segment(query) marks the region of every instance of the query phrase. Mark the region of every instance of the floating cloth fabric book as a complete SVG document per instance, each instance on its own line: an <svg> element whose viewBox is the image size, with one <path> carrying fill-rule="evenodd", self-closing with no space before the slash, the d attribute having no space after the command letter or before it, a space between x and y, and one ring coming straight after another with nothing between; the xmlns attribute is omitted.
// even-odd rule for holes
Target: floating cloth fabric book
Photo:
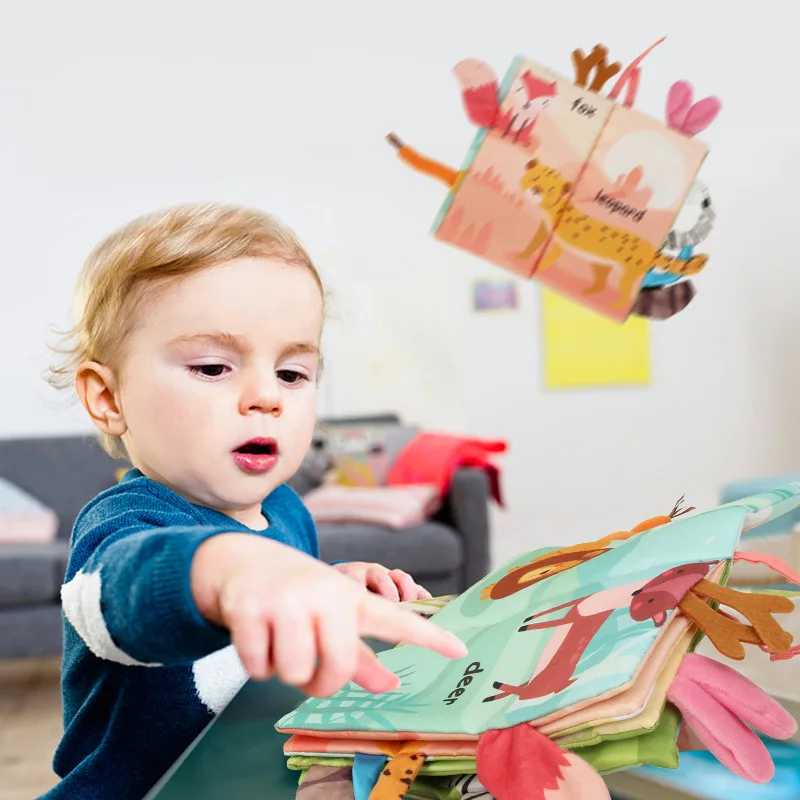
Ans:
<svg viewBox="0 0 800 800"><path fill-rule="evenodd" d="M592 542L523 553L457 597L420 604L420 610L467 643L469 655L455 662L418 646L401 645L378 655L402 680L397 691L373 696L352 683L330 698L311 698L277 722L277 730L291 735L285 749L291 766L304 775L297 797L313 800L331 781L346 784L356 800L395 800L408 796L434 797L431 781L449 798L456 796L445 780L476 776L484 796L503 799L608 797L600 774L642 765L676 768L680 750L708 748L732 771L759 783L770 779L773 765L749 724L771 738L787 738L796 731L796 723L774 700L726 664L692 653L699 639L706 636L724 658L742 659L747 643L760 648L772 660L789 658L800 652L777 618L795 609L788 593L733 590L725 585L732 563L762 561L796 584L800 577L776 558L737 550L741 533L800 506L800 482L690 516L677 504L672 512Z"/></svg>
<svg viewBox="0 0 800 800"><path fill-rule="evenodd" d="M720 111L719 99L710 96L693 103L693 88L685 80L674 83L668 93L665 123L634 108L640 77L640 62L662 39L622 70L620 62L607 63L608 49L598 44L587 56L579 49L572 53L576 79L570 80L525 58L516 58L501 83L487 64L471 58L455 67L468 117L480 129L460 171L420 155L392 133L387 137L406 164L445 183L450 190L433 227L434 238L475 254L525 279L538 279L550 288L620 323L630 314L663 320L684 309L696 294L687 276L698 274L706 265L707 255L694 255L694 247L706 238L714 225L709 189L695 178L710 148L693 137L707 127ZM672 229L683 203L697 204L698 218L688 230ZM606 97L599 92L616 73L622 73ZM617 101L624 88L625 99Z"/></svg>

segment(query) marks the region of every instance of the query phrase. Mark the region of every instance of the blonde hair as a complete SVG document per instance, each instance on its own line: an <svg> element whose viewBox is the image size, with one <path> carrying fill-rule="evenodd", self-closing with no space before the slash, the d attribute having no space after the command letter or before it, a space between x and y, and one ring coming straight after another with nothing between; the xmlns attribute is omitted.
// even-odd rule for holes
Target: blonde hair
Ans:
<svg viewBox="0 0 800 800"><path fill-rule="evenodd" d="M136 218L101 242L90 254L80 274L73 303L74 326L62 333L62 343L51 348L62 357L60 362L49 367L46 380L55 388L61 390L73 387L77 367L86 360L118 368L123 347L135 324L136 314L148 287L173 283L181 277L232 259L250 257L278 258L289 266L308 269L325 298L325 293L320 276L304 247L292 231L273 217L256 209L224 204L184 204ZM103 434L103 448L115 458L125 454L119 438Z"/></svg>

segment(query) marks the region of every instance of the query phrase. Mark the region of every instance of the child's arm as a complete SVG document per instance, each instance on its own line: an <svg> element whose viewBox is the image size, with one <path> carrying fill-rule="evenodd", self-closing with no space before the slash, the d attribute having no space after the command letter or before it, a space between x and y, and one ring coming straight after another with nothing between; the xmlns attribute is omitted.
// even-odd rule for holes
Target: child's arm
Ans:
<svg viewBox="0 0 800 800"><path fill-rule="evenodd" d="M287 683L300 686L308 695L328 696L352 680L370 692L387 692L398 687L399 679L382 664L360 637L373 636L389 642L417 644L452 658L466 656L466 648L456 637L403 607L367 591L349 577L303 553L276 542L245 534L231 534L212 537L199 546L191 568L191 586L199 611L214 624L229 629L243 666L254 677L264 679L274 675Z"/></svg>
<svg viewBox="0 0 800 800"><path fill-rule="evenodd" d="M229 533L226 527L201 526L190 516L150 500L141 507L116 508L109 499L87 509L77 522L67 580L61 591L65 617L96 656L127 665L163 665L189 663L234 642L245 667L257 678L275 674L285 681L303 683L308 669L308 633L311 629L311 670L317 669L308 691L336 689L351 679L365 680L365 688L393 687L396 682L359 638L376 635L386 641L405 641L426 646L453 657L464 654L463 645L448 634L412 613L368 592L350 578L306 554L254 533ZM265 646L270 647L270 659L263 655Z"/></svg>
<svg viewBox="0 0 800 800"><path fill-rule="evenodd" d="M198 611L191 592L190 571L195 550L204 540L227 531L224 527L201 526L188 515L176 515L173 509L153 505L119 511L106 502L101 502L79 518L73 537L72 552L65 582L60 592L65 617L91 651L98 657L124 664L170 665L191 662L230 644L229 633L205 619Z"/></svg>

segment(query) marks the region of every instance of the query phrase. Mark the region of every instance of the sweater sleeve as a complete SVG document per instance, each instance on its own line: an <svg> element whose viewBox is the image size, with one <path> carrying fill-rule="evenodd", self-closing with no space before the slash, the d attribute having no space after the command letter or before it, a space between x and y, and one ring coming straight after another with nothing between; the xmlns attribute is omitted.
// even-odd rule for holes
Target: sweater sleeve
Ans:
<svg viewBox="0 0 800 800"><path fill-rule="evenodd" d="M210 623L201 616L193 600L190 584L190 568L195 551L205 539L233 529L212 525L200 525L187 514L183 514L156 498L145 498L131 505L129 494L122 509L113 496L104 498L78 520L73 537L72 554L66 580L61 592L64 615L95 656L124 664L150 666L188 663L228 645L231 638L226 630Z"/></svg>

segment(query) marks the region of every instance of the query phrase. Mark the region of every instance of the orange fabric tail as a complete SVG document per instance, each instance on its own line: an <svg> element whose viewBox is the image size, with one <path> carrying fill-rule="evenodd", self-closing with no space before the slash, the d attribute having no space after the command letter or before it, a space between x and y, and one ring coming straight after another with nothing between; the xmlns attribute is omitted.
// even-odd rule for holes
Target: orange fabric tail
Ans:
<svg viewBox="0 0 800 800"><path fill-rule="evenodd" d="M398 155L402 161L412 168L418 171L428 175L444 183L449 187L453 187L457 181L458 175L458 171L439 162L422 155L407 145L405 145L398 149Z"/></svg>

